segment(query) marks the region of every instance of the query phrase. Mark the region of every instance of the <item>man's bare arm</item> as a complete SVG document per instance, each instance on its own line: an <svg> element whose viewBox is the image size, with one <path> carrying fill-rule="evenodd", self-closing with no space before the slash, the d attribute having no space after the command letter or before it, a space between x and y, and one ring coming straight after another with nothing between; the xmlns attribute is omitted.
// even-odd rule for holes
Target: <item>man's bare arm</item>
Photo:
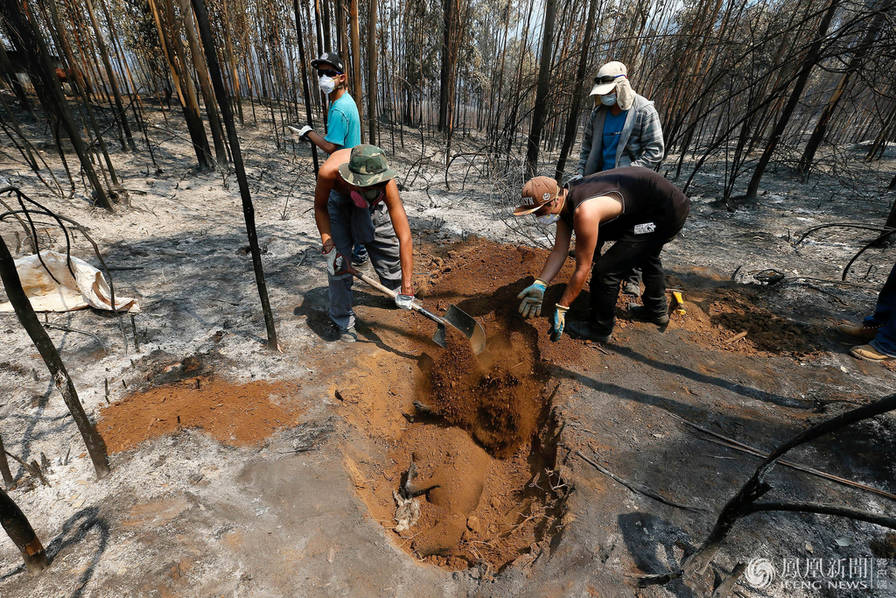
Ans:
<svg viewBox="0 0 896 598"><path fill-rule="evenodd" d="M329 195L335 182L336 170L330 166L329 168L326 161L320 170L315 189L314 206L315 221L321 237L321 240L325 253L332 249L333 243L331 235L331 225L327 206Z"/></svg>
<svg viewBox="0 0 896 598"><path fill-rule="evenodd" d="M330 154L342 148L328 141L314 130L310 130L305 136L309 141L313 143L319 148L325 152Z"/></svg>
<svg viewBox="0 0 896 598"><path fill-rule="evenodd" d="M568 307L577 298L589 276L598 239L598 231L600 222L620 214L622 210L622 205L616 198L608 196L602 196L587 201L581 204L575 215L574 227L576 236L576 246L575 250L576 268L558 304Z"/></svg>
<svg viewBox="0 0 896 598"><path fill-rule="evenodd" d="M557 224L554 246L538 278L546 283L550 283L560 270L565 262L568 255L572 232L564 220L559 220Z"/></svg>
<svg viewBox="0 0 896 598"><path fill-rule="evenodd" d="M402 275L401 293L406 295L413 294L412 280L413 270L413 251L411 231L406 213L399 195L397 184L394 179L387 184L384 201L388 209L391 221L399 243L399 250Z"/></svg>

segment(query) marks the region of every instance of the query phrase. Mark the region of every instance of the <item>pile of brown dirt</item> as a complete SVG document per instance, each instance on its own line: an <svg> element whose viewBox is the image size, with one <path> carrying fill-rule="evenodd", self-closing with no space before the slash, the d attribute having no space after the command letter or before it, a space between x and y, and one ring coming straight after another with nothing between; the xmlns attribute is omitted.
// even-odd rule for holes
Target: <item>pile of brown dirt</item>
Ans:
<svg viewBox="0 0 896 598"><path fill-rule="evenodd" d="M513 352L508 349L515 344L522 346L522 334L511 335L509 347L497 347L494 341L488 352L478 359L472 353L469 343L455 338L426 374L428 402L436 412L449 423L465 429L491 454L500 458L509 456L532 436L540 413L543 407L540 393L543 383L534 376L534 356L530 351L522 350ZM518 363L511 365L506 363L518 358Z"/></svg>
<svg viewBox="0 0 896 598"><path fill-rule="evenodd" d="M276 429L297 423L299 411L272 402L271 397L286 397L296 393L298 385L294 383L255 381L245 384L238 384L215 378L200 377L135 393L103 409L97 427L110 452L120 452L131 448L148 439L190 428L200 428L224 444L235 446L245 446L256 444L270 436Z"/></svg>

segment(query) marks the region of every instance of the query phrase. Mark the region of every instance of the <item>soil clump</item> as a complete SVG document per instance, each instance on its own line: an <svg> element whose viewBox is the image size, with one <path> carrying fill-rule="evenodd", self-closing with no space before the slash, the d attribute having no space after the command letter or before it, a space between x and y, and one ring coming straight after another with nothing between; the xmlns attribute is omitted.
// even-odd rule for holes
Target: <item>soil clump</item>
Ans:
<svg viewBox="0 0 896 598"><path fill-rule="evenodd" d="M210 377L198 377L137 392L102 409L97 428L104 439L110 452L115 453L130 449L147 439L178 432L183 429L199 428L224 444L232 446L247 446L259 443L273 434L277 429L296 424L300 413L295 409L272 401L272 397L287 397L299 391L296 383L257 381L241 384Z"/></svg>
<svg viewBox="0 0 896 598"><path fill-rule="evenodd" d="M520 334L511 334L504 347L498 347L506 339L493 339L488 351L477 359L466 341L454 338L423 377L428 399L434 411L448 423L463 428L492 455L499 458L507 458L531 436L543 406L539 391L544 383L535 377L534 355L526 348ZM511 365L507 362L518 358L518 363ZM512 350L513 344L518 347L517 351Z"/></svg>

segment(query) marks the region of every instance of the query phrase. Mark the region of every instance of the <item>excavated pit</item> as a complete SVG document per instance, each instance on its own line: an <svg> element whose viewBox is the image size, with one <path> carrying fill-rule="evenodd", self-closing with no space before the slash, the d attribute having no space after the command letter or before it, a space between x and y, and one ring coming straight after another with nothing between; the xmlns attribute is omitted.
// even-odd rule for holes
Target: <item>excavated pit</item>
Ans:
<svg viewBox="0 0 896 598"><path fill-rule="evenodd" d="M433 333L429 322L408 318L417 335L411 345L423 355L408 371L399 369L389 356L367 364L376 375L389 378L377 386L362 382L339 393L354 412L346 418L366 428L375 444L388 447L379 458L347 458L346 466L362 499L399 547L428 563L454 570L475 567L492 574L515 562L518 566L536 559L558 531L569 489L555 470L558 422L551 408L555 386L540 351L539 330L516 314L520 264L538 260L530 250L475 241L432 260L438 274L422 285L430 307L442 314L451 302L483 322L489 338L484 353L475 356L466 338L453 332L445 350L422 340ZM400 426L378 421L377 404L399 400L404 407ZM489 259L481 259L486 243Z"/></svg>
<svg viewBox="0 0 896 598"><path fill-rule="evenodd" d="M458 335L431 361L425 359L416 383L417 406L403 444L391 454L402 473L398 490L400 497L417 500L421 516L407 531L413 533L407 547L417 556L450 568L478 565L498 571L522 555L537 555L558 528L567 489L555 471L556 447L556 422L552 415L548 373L539 363L535 341L524 331L508 328L491 337L484 353L475 357L467 341Z"/></svg>

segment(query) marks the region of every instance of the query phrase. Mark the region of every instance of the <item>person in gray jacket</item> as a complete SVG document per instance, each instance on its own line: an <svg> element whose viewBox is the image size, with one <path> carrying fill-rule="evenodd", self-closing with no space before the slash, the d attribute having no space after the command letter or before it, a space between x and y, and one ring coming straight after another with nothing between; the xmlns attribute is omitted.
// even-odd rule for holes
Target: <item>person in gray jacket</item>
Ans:
<svg viewBox="0 0 896 598"><path fill-rule="evenodd" d="M612 61L603 65L599 70L590 94L595 104L586 123L578 167L578 176L586 176L598 172L626 166L639 166L656 170L664 155L664 142L658 114L653 102L634 92L627 77L627 68L622 62ZM635 268L623 283L623 293L640 296L640 272Z"/></svg>

